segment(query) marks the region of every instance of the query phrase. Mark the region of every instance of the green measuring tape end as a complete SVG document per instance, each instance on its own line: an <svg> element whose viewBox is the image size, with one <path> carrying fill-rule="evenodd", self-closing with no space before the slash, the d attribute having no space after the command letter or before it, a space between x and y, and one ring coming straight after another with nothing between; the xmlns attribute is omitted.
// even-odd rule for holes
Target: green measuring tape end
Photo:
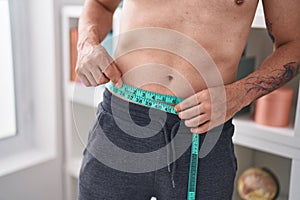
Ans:
<svg viewBox="0 0 300 200"><path fill-rule="evenodd" d="M195 200L196 196L197 177L198 167L199 152L200 138L199 134L193 134L191 150L190 161L189 178L188 185L188 189L187 200Z"/></svg>

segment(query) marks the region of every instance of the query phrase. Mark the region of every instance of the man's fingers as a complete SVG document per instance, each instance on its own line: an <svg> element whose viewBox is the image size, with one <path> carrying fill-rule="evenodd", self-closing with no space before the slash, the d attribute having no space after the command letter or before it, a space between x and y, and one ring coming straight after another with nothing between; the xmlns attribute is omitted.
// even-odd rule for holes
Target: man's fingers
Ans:
<svg viewBox="0 0 300 200"><path fill-rule="evenodd" d="M102 71L101 73L100 68L95 67L91 69L91 73L93 77L97 84L98 86L99 82L99 81L102 75Z"/></svg>
<svg viewBox="0 0 300 200"><path fill-rule="evenodd" d="M78 52L78 57L76 69L78 76L86 86L97 86L108 82L111 80L114 84L118 85L122 85L122 82L120 81L121 73L115 65L112 58L109 55L103 46L99 45L92 45L88 44L81 46Z"/></svg>
<svg viewBox="0 0 300 200"><path fill-rule="evenodd" d="M207 123L205 122L209 121L209 117L205 114L200 114L202 115L199 115L191 119L185 120L185 125L188 127L197 127L202 124Z"/></svg>
<svg viewBox="0 0 300 200"><path fill-rule="evenodd" d="M175 109L175 111L179 112L185 110L194 106L201 103L199 100L198 95L196 94L194 95L193 95L187 98L180 103L176 105L174 109Z"/></svg>
<svg viewBox="0 0 300 200"><path fill-rule="evenodd" d="M86 75L80 74L79 73L78 77L83 83L84 85L88 87L91 86L90 82L88 80L85 76Z"/></svg>
<svg viewBox="0 0 300 200"><path fill-rule="evenodd" d="M110 81L105 75L106 74L101 73L101 75L99 79L98 78L98 83L99 85L107 83Z"/></svg>
<svg viewBox="0 0 300 200"><path fill-rule="evenodd" d="M121 87L123 83L121 77L121 73L119 69L117 67L115 63L111 63L109 66L104 69L104 71L102 71L106 76L108 78L118 87Z"/></svg>
<svg viewBox="0 0 300 200"><path fill-rule="evenodd" d="M88 79L89 83L93 86L97 86L97 82L94 78L91 72L87 71L84 73L84 74L87 79Z"/></svg>
<svg viewBox="0 0 300 200"><path fill-rule="evenodd" d="M207 130L208 132L211 125L211 123L212 122L208 121L206 122L205 123L200 125L199 127L195 128L191 128L190 131L195 134L202 134L207 132Z"/></svg>
<svg viewBox="0 0 300 200"><path fill-rule="evenodd" d="M178 113L178 116L182 119L190 119L198 115L203 113L203 110L201 113L201 107L200 105L202 104L200 104L182 111Z"/></svg>
<svg viewBox="0 0 300 200"><path fill-rule="evenodd" d="M99 85L109 82L109 79L102 73L100 68L96 67L94 67L90 69L93 76L96 81L97 85Z"/></svg>

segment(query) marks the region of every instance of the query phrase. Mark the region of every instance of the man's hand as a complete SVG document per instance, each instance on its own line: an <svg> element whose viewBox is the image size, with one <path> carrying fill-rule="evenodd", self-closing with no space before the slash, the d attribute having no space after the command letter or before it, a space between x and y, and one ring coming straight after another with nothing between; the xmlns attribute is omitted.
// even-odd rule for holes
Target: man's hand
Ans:
<svg viewBox="0 0 300 200"><path fill-rule="evenodd" d="M121 87L122 85L121 73L113 60L102 45L93 45L87 44L79 46L78 51L78 57L77 61L76 72L78 76L84 84L86 86L96 86L107 83L111 80L117 87Z"/></svg>
<svg viewBox="0 0 300 200"><path fill-rule="evenodd" d="M177 111L180 118L185 120L185 125L191 128L191 132L200 134L208 131L213 128L222 124L234 116L234 114L240 110L243 106L242 101L242 97L237 90L237 86L236 87L235 83L221 87L211 88L210 90L206 89L199 92L189 97L180 103L175 106L175 111ZM217 95L220 91L224 91L225 88L225 95ZM211 96L209 91L210 91L216 94ZM216 113L211 113L213 109ZM210 97L214 96L214 100ZM226 98L223 97L226 96Z"/></svg>
<svg viewBox="0 0 300 200"><path fill-rule="evenodd" d="M78 76L86 86L97 86L109 82L110 80L118 87L122 86L121 73L115 63L104 48L100 44L104 39L111 29L112 25L113 14L115 10L120 2L120 0L86 0L84 6L83 12L82 12L79 20L78 29L78 46L77 44L78 56L76 70Z"/></svg>

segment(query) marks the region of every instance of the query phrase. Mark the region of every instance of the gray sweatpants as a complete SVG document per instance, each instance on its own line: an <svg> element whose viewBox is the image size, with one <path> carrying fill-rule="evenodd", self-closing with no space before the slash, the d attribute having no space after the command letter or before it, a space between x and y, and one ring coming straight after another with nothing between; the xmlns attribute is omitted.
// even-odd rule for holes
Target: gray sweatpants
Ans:
<svg viewBox="0 0 300 200"><path fill-rule="evenodd" d="M99 105L95 122L89 133L88 143L83 153L84 157L81 167L79 181L79 200L150 200L153 195L158 200L185 200L187 195L190 155L191 134L177 115L167 113L136 104L128 102L116 97L107 90L104 93L104 100ZM232 140L234 129L231 119L222 126L214 128L210 132L201 135L201 144L197 182L197 199L204 200L231 200L237 167Z"/></svg>

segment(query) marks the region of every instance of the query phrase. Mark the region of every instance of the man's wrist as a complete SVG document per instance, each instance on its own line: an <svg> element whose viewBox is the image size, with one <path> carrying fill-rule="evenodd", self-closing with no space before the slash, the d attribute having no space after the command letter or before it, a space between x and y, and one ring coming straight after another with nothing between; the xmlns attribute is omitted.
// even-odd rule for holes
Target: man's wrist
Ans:
<svg viewBox="0 0 300 200"><path fill-rule="evenodd" d="M243 80L244 79L240 80L239 80L232 83L231 86L233 91L236 95L237 101L239 105L239 107L238 109L240 110L245 107L252 103L255 100L248 94L247 93L246 85Z"/></svg>
<svg viewBox="0 0 300 200"><path fill-rule="evenodd" d="M98 25L92 24L94 25L85 26L81 28L79 28L79 33L77 49L79 50L83 48L85 46L96 46L100 44L100 38L98 30Z"/></svg>

